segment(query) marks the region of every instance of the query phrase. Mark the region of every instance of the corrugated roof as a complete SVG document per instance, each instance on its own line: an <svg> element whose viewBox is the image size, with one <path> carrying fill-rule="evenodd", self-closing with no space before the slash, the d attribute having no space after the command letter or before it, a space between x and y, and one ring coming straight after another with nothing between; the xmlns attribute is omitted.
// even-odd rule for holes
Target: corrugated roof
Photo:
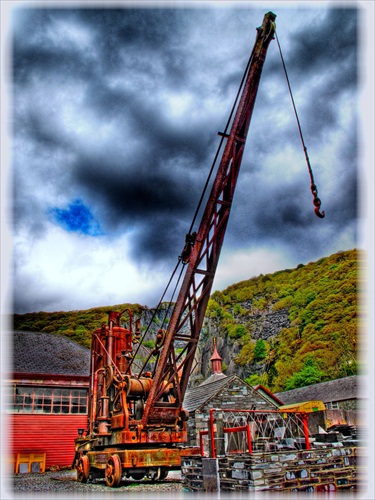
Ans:
<svg viewBox="0 0 375 500"><path fill-rule="evenodd" d="M33 373L63 375L74 375L89 376L90 372L90 350L61 335L42 332L14 331L13 338L13 371L16 373Z"/></svg>
<svg viewBox="0 0 375 500"><path fill-rule="evenodd" d="M275 393L275 396L281 400L285 404L290 404L307 401L319 400L324 402L324 403L340 401L351 399L355 399L359 397L358 393L359 391L358 385L360 384L361 378L360 376L350 376L348 377L342 378L309 386L304 387L291 390L280 393Z"/></svg>
<svg viewBox="0 0 375 500"><path fill-rule="evenodd" d="M283 405L278 408L280 411L289 412L304 412L309 413L319 411L324 411L326 408L323 402L321 401L307 401L307 402L288 404L290 405Z"/></svg>

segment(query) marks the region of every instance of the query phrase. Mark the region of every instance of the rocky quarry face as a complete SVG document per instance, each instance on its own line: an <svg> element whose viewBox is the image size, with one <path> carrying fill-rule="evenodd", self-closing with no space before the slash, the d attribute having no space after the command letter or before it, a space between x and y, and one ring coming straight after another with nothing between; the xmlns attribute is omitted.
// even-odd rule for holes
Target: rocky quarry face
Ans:
<svg viewBox="0 0 375 500"><path fill-rule="evenodd" d="M222 358L225 369L225 374L229 376L234 374L243 379L255 374L260 374L264 369L264 364L254 361L243 366L236 364L235 359L238 355L243 347L243 343L239 340L231 338L219 322L215 319L207 318L203 327L195 358L195 366L191 378L191 385L194 387L211 375L211 366L210 359L212 354L213 342L216 337L217 349ZM247 314L247 321L251 326L251 339L255 341L261 339L269 341L278 336L282 329L290 326L287 309L275 311L258 311L252 314ZM246 307L247 304L241 304Z"/></svg>

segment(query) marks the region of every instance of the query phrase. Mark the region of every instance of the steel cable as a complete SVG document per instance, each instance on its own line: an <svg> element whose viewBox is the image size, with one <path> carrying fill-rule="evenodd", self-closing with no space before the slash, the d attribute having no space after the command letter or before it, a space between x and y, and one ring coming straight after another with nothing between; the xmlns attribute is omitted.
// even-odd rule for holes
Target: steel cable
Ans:
<svg viewBox="0 0 375 500"><path fill-rule="evenodd" d="M313 202L315 206L315 212L318 217L324 218L325 214L325 211L320 212L320 208L321 202L317 195L318 191L315 183L311 166L303 136L302 130L295 103L287 71L284 59L278 37L275 31L275 35L280 54L281 59L288 86L289 92L291 99L297 123L302 144L309 173L310 177L311 184L310 188L314 198Z"/></svg>

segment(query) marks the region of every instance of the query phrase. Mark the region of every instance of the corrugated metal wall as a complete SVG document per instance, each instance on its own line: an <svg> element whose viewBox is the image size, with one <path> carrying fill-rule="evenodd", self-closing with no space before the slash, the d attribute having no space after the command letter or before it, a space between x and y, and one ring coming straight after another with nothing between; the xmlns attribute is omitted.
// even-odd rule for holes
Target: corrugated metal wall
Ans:
<svg viewBox="0 0 375 500"><path fill-rule="evenodd" d="M46 467L57 466L71 466L74 455L74 440L78 435L77 428L87 428L87 415L55 415L33 414L13 414L9 420L8 431L10 435L11 454L21 453L46 452Z"/></svg>

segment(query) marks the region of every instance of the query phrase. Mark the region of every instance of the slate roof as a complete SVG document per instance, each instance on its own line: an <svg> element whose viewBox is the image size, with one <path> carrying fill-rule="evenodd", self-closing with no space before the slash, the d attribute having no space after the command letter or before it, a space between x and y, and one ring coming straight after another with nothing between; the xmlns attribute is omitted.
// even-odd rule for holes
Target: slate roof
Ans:
<svg viewBox="0 0 375 500"><path fill-rule="evenodd" d="M280 393L275 393L275 396L281 400L285 404L289 404L317 400L322 401L325 403L332 402L336 402L353 399L357 399L359 396L359 386L361 382L361 376L350 376L343 378L334 380L313 385L287 391Z"/></svg>
<svg viewBox="0 0 375 500"><path fill-rule="evenodd" d="M205 385L224 378L228 378L227 377L225 374L221 373L214 373L208 377L205 381L200 384L201 385Z"/></svg>
<svg viewBox="0 0 375 500"><path fill-rule="evenodd" d="M13 373L31 373L61 375L72 375L89 376L90 372L90 350L61 335L41 332L14 331L13 336Z"/></svg>
<svg viewBox="0 0 375 500"><path fill-rule="evenodd" d="M209 383L204 383L198 386L187 391L183 402L183 406L187 411L191 412L196 410L210 399L220 392L221 389L227 384L234 380L237 376L227 377L221 378Z"/></svg>
<svg viewBox="0 0 375 500"><path fill-rule="evenodd" d="M258 409L265 404L274 409L277 408L276 402L266 397L235 375L230 376L226 376L214 379L214 381L207 383L207 381L187 391L183 403L183 407L190 412L196 411L222 392L226 386L235 383L236 387L240 383L241 386L246 386L249 391L247 398L253 399L253 403L260 405ZM208 380L211 379L212 375Z"/></svg>

